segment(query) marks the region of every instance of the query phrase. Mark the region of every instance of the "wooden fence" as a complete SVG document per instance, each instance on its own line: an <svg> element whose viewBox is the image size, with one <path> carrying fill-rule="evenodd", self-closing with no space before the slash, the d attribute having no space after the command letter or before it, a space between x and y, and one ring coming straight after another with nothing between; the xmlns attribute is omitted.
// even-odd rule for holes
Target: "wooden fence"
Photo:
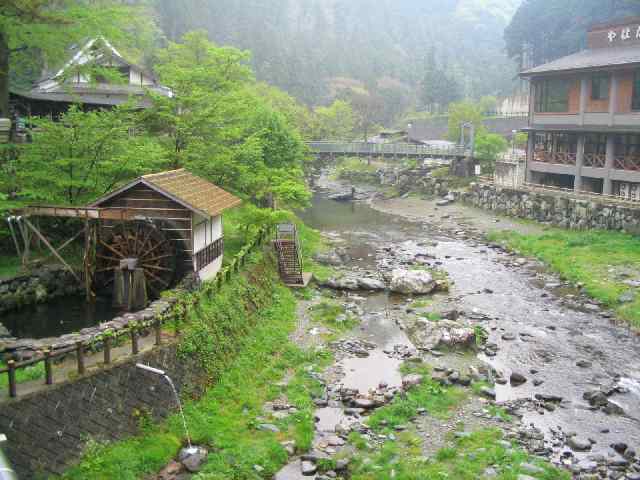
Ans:
<svg viewBox="0 0 640 480"><path fill-rule="evenodd" d="M78 341L75 345L55 350L51 347L43 350L41 355L29 360L18 362L11 360L7 361L7 367L0 369L0 375L6 374L8 378L8 388L9 396L13 398L17 396L17 371L43 363L45 372L44 385L53 385L53 372L55 360L75 353L78 375L84 375L86 371L85 361L88 352L102 350L104 364L109 365L113 362L112 353L114 347L129 342L131 355L139 354L139 337L148 335L151 329L155 335L155 347L162 344L162 328L172 320L176 334L180 333L182 323L186 318L187 306L197 303L197 295L190 298L181 298L166 312L162 314L157 314L151 320L130 322L127 326L117 329L107 330L86 341ZM268 227L262 227L253 237L234 257L230 264L219 271L215 279L205 283L205 294L213 294L228 281L246 264L247 258L256 248L261 246L268 237L270 232Z"/></svg>

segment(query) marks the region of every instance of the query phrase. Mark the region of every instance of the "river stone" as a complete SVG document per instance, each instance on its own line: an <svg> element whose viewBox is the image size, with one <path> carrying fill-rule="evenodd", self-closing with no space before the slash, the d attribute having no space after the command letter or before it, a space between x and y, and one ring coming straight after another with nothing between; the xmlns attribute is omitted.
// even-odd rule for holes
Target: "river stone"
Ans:
<svg viewBox="0 0 640 480"><path fill-rule="evenodd" d="M265 431L270 431L274 433L279 433L280 429L275 425L271 424L259 424L257 428L258 430Z"/></svg>
<svg viewBox="0 0 640 480"><path fill-rule="evenodd" d="M567 440L567 444L573 451L580 452L590 451L592 447L590 440L580 438L576 436L572 436Z"/></svg>
<svg viewBox="0 0 640 480"><path fill-rule="evenodd" d="M484 396L491 399L496 399L496 394L495 390L485 386L480 389L480 393Z"/></svg>
<svg viewBox="0 0 640 480"><path fill-rule="evenodd" d="M433 292L437 286L435 281L430 273L422 270L416 270L396 269L392 271L391 287L391 291L407 295L415 295L428 294Z"/></svg>
<svg viewBox="0 0 640 480"><path fill-rule="evenodd" d="M591 406L597 407L601 407L606 406L609 402L607 397L605 393L599 390L594 390L592 391L588 391L583 394L583 398L588 401Z"/></svg>
<svg viewBox="0 0 640 480"><path fill-rule="evenodd" d="M305 460L301 462L301 472L303 476L314 476L317 471L317 466L313 463L310 461Z"/></svg>
<svg viewBox="0 0 640 480"><path fill-rule="evenodd" d="M512 372L510 376L510 384L513 386L517 386L515 387L522 385L527 382L527 380L525 376L517 372Z"/></svg>
<svg viewBox="0 0 640 480"><path fill-rule="evenodd" d="M380 280L372 278L358 278L357 281L360 288L364 290L380 291L386 289L386 285Z"/></svg>
<svg viewBox="0 0 640 480"><path fill-rule="evenodd" d="M10 337L11 335L11 334L7 328L3 325L0 322L0 338L6 337Z"/></svg>
<svg viewBox="0 0 640 480"><path fill-rule="evenodd" d="M442 348L452 349L453 348L468 348L475 345L475 331L471 328L450 320L442 320L438 322L428 322L422 325L415 333L416 342L421 348L431 350Z"/></svg>
<svg viewBox="0 0 640 480"><path fill-rule="evenodd" d="M376 407L376 403L371 399L365 398L356 398L353 403L356 408L359 408L367 410L372 409Z"/></svg>
<svg viewBox="0 0 640 480"><path fill-rule="evenodd" d="M339 266L343 264L341 257L334 251L323 254L316 254L314 257L316 261L324 265Z"/></svg>
<svg viewBox="0 0 640 480"><path fill-rule="evenodd" d="M199 472L206 459L208 454L207 450L201 447L194 447L188 448L189 447L181 449L179 456L179 460L189 472L194 473Z"/></svg>
<svg viewBox="0 0 640 480"><path fill-rule="evenodd" d="M402 378L402 382L403 388L407 389L413 386L415 386L420 385L423 381L423 376L418 374L411 374Z"/></svg>

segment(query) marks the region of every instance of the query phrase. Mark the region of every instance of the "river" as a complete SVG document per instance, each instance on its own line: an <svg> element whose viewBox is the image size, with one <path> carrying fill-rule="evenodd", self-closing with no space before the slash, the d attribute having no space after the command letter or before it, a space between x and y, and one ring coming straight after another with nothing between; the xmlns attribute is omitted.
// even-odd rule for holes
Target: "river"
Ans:
<svg viewBox="0 0 640 480"><path fill-rule="evenodd" d="M473 317L481 318L490 333L489 341L499 345L494 357L478 356L508 379L512 371L522 373L528 380L523 386L496 385L497 402L531 399L538 393L562 397L563 403L552 411L536 408L523 408L523 424L532 423L546 433L551 443L553 431L573 432L595 442L590 453L607 453L611 443L623 442L640 447L640 339L624 326L613 322L595 308L579 309L572 306L570 293L556 287L554 277L534 262L514 266L513 257L465 233L467 226L448 219L448 228L442 228L437 219L441 214L430 210L413 212L413 219L383 213L366 202L336 202L316 193L311 208L302 214L304 221L331 238L338 239L353 259L349 266L360 269L374 269L385 249L422 248L447 272L452 284L449 295L442 301ZM585 392L596 388L610 392L609 401L623 409L623 414L607 414L601 409L592 408L583 397ZM368 336L370 327L365 323L359 336ZM379 307L370 307L364 311L380 311ZM564 448L558 446L558 455Z"/></svg>

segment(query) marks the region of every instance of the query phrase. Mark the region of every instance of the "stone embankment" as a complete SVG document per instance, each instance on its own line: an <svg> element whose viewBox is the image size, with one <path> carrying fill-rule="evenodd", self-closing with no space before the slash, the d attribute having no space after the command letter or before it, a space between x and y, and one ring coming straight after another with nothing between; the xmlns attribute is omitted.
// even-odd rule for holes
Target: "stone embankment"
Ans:
<svg viewBox="0 0 640 480"><path fill-rule="evenodd" d="M54 298L75 294L82 289L71 273L61 267L43 267L30 273L6 279L0 279L0 313L14 310L29 304L44 303Z"/></svg>
<svg viewBox="0 0 640 480"><path fill-rule="evenodd" d="M564 228L579 229L594 229L617 230L640 234L640 204L636 205L586 199L569 194L539 192L537 191L502 188L486 184L473 184L469 191L460 193L459 198L464 202L483 209L494 211L501 214L532 220Z"/></svg>

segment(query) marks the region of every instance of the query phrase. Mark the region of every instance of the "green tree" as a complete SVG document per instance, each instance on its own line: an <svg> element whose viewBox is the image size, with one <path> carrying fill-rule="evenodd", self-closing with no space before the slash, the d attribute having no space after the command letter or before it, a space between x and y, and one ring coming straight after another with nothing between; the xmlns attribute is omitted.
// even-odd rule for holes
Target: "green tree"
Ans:
<svg viewBox="0 0 640 480"><path fill-rule="evenodd" d="M153 95L153 106L144 112L145 123L157 136L174 168L186 167L223 186L256 200L271 203L272 198L293 206L304 204L309 197L303 178L303 168L306 157L306 148L299 133L290 123L294 114L289 101L257 85L248 64L249 54L230 47L219 47L208 40L206 33L199 31L186 33L180 43L170 43L166 49L158 53L159 63L157 69L164 84L172 88L174 95L170 98ZM284 102L287 106L284 114L276 111Z"/></svg>
<svg viewBox="0 0 640 480"><path fill-rule="evenodd" d="M327 107L317 107L314 111L314 116L315 126L313 134L314 139L321 140L342 139L347 140L353 138L356 124L356 115L350 103L342 100L337 100Z"/></svg>
<svg viewBox="0 0 640 480"><path fill-rule="evenodd" d="M500 155L508 149L508 143L506 139L500 135L489 133L484 133L475 137L475 156L481 163L483 173L492 173L495 169L495 164Z"/></svg>
<svg viewBox="0 0 640 480"><path fill-rule="evenodd" d="M129 2L110 0L4 0L0 6L0 117L7 117L9 113L9 94L10 82L23 83L28 84L34 77L33 72L39 72L43 65L55 66L61 60L66 57L68 47L75 42L103 35L112 41L127 44L132 44L130 31L144 31L143 25L149 17L141 14L141 8L128 5Z"/></svg>
<svg viewBox="0 0 640 480"><path fill-rule="evenodd" d="M484 96L480 98L478 104L479 108L482 113L495 112L497 111L498 103L498 99L494 96Z"/></svg>
<svg viewBox="0 0 640 480"><path fill-rule="evenodd" d="M33 143L25 145L17 162L15 189L21 199L75 205L91 200L109 191L121 183L142 174L153 172L165 166L164 153L150 137L138 127L134 112L126 105L112 110L85 112L75 105L57 121L46 118L34 119L37 128L33 130Z"/></svg>
<svg viewBox="0 0 640 480"><path fill-rule="evenodd" d="M476 137L478 137L484 134L486 130L483 123L483 117L481 109L478 105L468 102L457 102L459 103L454 103L449 106L448 128L448 136L451 141L457 141L460 139L461 131L461 125L464 123L470 123L474 125Z"/></svg>

